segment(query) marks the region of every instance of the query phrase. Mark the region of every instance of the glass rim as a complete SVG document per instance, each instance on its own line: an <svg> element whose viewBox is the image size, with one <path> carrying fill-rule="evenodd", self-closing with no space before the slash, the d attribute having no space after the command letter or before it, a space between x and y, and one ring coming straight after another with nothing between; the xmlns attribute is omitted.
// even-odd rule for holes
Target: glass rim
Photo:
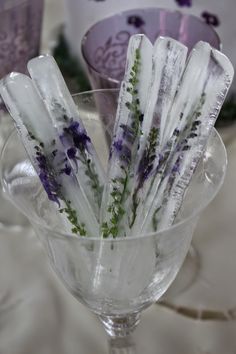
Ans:
<svg viewBox="0 0 236 354"><path fill-rule="evenodd" d="M163 11L169 13L173 15L178 14L183 18L187 17L188 18L193 18L199 22L207 28L209 28L217 39L218 46L219 47L215 49L222 51L222 43L219 35L212 25L208 24L200 17L190 14L184 13L179 10L173 10L164 8L154 7L147 7L143 8L137 8L118 12L118 13L104 17L103 19L98 21L91 26L86 32L83 36L82 40L81 41L81 50L82 56L87 66L93 70L95 72L102 78L108 81L109 82L114 83L118 85L120 84L120 81L105 74L98 71L96 67L89 62L87 54L86 56L85 54L86 50L85 49L85 45L90 32L92 32L97 25L110 19L115 17L119 17L124 15L130 12L141 11Z"/></svg>
<svg viewBox="0 0 236 354"><path fill-rule="evenodd" d="M213 126L212 132L217 139L218 139L224 156L225 166L220 182L214 190L211 195L209 199L194 209L193 213L183 218L179 221L171 225L170 227L142 235L123 237L112 238L94 237L84 237L68 232L63 232L58 230L54 230L49 226L40 224L39 221L32 218L28 218L30 222L38 227L46 230L56 238L65 239L63 238L69 237L76 240L84 242L94 241L111 242L119 242L138 239L140 240L146 238L156 237L157 235L162 233L171 232L180 227L186 223L200 214L214 199L218 193L221 188L223 184L226 172L227 162L228 164L226 148L220 135L217 130ZM17 131L14 127L6 139L0 152L0 180L2 187L4 184L3 171L1 167L4 154L7 147L14 135L17 135ZM76 97L83 96L90 94L98 93L115 92L119 92L119 89L99 89L95 90L85 91L84 92L73 94L72 97ZM15 204L13 200L10 197L10 201Z"/></svg>

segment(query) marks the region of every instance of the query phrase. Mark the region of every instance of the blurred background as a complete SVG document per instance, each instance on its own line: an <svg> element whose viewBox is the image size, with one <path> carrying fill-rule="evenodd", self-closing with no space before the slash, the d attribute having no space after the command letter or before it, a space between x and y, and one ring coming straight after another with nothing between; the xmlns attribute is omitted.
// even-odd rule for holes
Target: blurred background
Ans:
<svg viewBox="0 0 236 354"><path fill-rule="evenodd" d="M0 0L0 78L12 71L26 72L27 60L42 53L52 53L57 61L72 93L88 90L92 88L118 88L123 74L128 40L133 33L144 33L153 41L160 35L167 35L183 42L191 49L199 40L208 41L211 45L227 54L236 68L236 27L235 22L236 4L234 0L63 0ZM228 169L224 184L220 192L201 217L193 239L193 246L182 270L171 288L161 301L147 310L143 315L143 320L135 335L139 354L173 354L236 354L236 284L235 280L236 262L236 224L235 220L236 200L236 79L232 86L217 123L217 128L225 143L228 155ZM105 334L98 320L66 291L51 270L47 257L25 217L6 200L2 191L0 200L0 354L90 354L94 353L101 354L106 352ZM3 105L0 101L0 149L13 127Z"/></svg>

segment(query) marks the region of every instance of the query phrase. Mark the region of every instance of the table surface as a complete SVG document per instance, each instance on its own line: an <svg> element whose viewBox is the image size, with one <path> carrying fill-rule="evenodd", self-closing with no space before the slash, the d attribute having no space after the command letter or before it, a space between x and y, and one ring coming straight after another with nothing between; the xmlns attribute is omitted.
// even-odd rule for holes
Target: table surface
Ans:
<svg viewBox="0 0 236 354"><path fill-rule="evenodd" d="M236 290L235 279L236 259L235 255L236 245L235 229L236 191L235 187L236 165L236 140L232 140L227 146L229 163L226 178L222 188L218 195L201 217L194 236L194 242L199 253L200 266L195 283L184 293L177 296L166 304L167 306L154 305L144 312L141 324L135 334L139 354L143 353L148 354L210 354L236 354L235 323L234 319L236 304ZM48 259L40 243L30 228L21 230L0 229L0 236L0 340L0 354L103 354L107 353L106 338L103 328L93 314L75 300L64 288L54 274L49 265ZM43 38L43 51L47 51L50 45L51 32L63 21L63 8L60 0L47 0L46 5Z"/></svg>

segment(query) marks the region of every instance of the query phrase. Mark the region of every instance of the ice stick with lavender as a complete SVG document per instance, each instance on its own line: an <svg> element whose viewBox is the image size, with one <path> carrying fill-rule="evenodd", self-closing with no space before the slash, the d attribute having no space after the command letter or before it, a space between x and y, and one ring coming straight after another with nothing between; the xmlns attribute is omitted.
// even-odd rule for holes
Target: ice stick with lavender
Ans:
<svg viewBox="0 0 236 354"><path fill-rule="evenodd" d="M144 223L143 232L153 230L166 228L172 224L178 212L183 200L184 194L199 161L202 155L213 126L217 118L233 78L234 70L229 60L225 55L214 49L208 44L200 41L195 47L190 58L181 82L180 87L172 106L169 120L172 124L166 124L166 140L171 136L175 136L175 144L173 152L170 156L162 175L162 182L160 188L155 196L147 218ZM177 124L175 122L176 116L179 117Z"/></svg>
<svg viewBox="0 0 236 354"><path fill-rule="evenodd" d="M28 64L28 69L34 83L50 114L51 119L57 130L66 154L69 160L74 173L81 187L84 191L98 221L99 219L100 209L103 189L105 181L105 174L92 143L85 129L82 121L79 115L78 110L65 83L61 73L53 57L49 55L45 55L32 59Z"/></svg>
<svg viewBox="0 0 236 354"><path fill-rule="evenodd" d="M0 93L14 120L28 154L47 194L50 201L54 202L56 206L65 220L65 226L67 230L82 236L89 235L91 236L98 235L99 230L97 221L83 191L79 188L77 180L74 175L60 141L57 137L56 131L52 124L49 115L30 78L22 74L13 73L2 80L0 87Z"/></svg>
<svg viewBox="0 0 236 354"><path fill-rule="evenodd" d="M168 118L168 114L173 102L179 83L182 73L184 71L188 48L176 40L166 37L159 37L154 45L153 58L153 78L146 110L144 115L143 128L143 134L140 138L139 151L136 161L136 167L134 183L132 191L132 196L128 207L129 225L135 232L136 226L139 227L139 222L140 216L144 217L148 210L144 202L146 201L148 193L151 187L157 189L161 177L158 171L157 167L160 162L160 153L163 140L164 129Z"/></svg>
<svg viewBox="0 0 236 354"><path fill-rule="evenodd" d="M138 150L140 137L142 133L142 125L150 88L152 75L152 62L153 46L145 35L135 35L131 37L128 47L126 69L124 79L121 86L114 130L113 142L111 147L108 171L108 182L104 190L102 203L101 218L102 225L101 229L103 237L116 237L120 235L125 235L126 226L124 223L125 205L130 193L135 166L136 155Z"/></svg>

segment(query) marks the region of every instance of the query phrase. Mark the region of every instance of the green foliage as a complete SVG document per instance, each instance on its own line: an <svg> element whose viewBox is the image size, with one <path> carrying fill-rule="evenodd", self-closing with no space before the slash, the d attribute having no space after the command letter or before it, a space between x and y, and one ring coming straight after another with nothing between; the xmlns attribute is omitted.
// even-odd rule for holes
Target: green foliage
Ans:
<svg viewBox="0 0 236 354"><path fill-rule="evenodd" d="M80 151L81 153L79 159L83 164L85 167L85 174L88 178L89 176L89 183L94 192L94 196L96 201L99 207L101 204L101 203L103 188L100 184L98 175L96 172L96 170L94 164L91 160L87 155L84 149Z"/></svg>
<svg viewBox="0 0 236 354"><path fill-rule="evenodd" d="M74 57L71 53L64 35L60 33L58 38L58 42L56 46L53 50L53 55L64 76L70 84L72 81L74 88L74 92L80 92L87 91L91 89L91 87L86 75L79 62L77 58Z"/></svg>
<svg viewBox="0 0 236 354"><path fill-rule="evenodd" d="M76 210L71 207L71 203L69 200L65 200L66 207L59 210L60 213L64 213L63 212L66 214L67 218L73 226L71 230L73 234L80 234L80 236L86 236L86 233L85 224L83 223L80 224L77 217Z"/></svg>

